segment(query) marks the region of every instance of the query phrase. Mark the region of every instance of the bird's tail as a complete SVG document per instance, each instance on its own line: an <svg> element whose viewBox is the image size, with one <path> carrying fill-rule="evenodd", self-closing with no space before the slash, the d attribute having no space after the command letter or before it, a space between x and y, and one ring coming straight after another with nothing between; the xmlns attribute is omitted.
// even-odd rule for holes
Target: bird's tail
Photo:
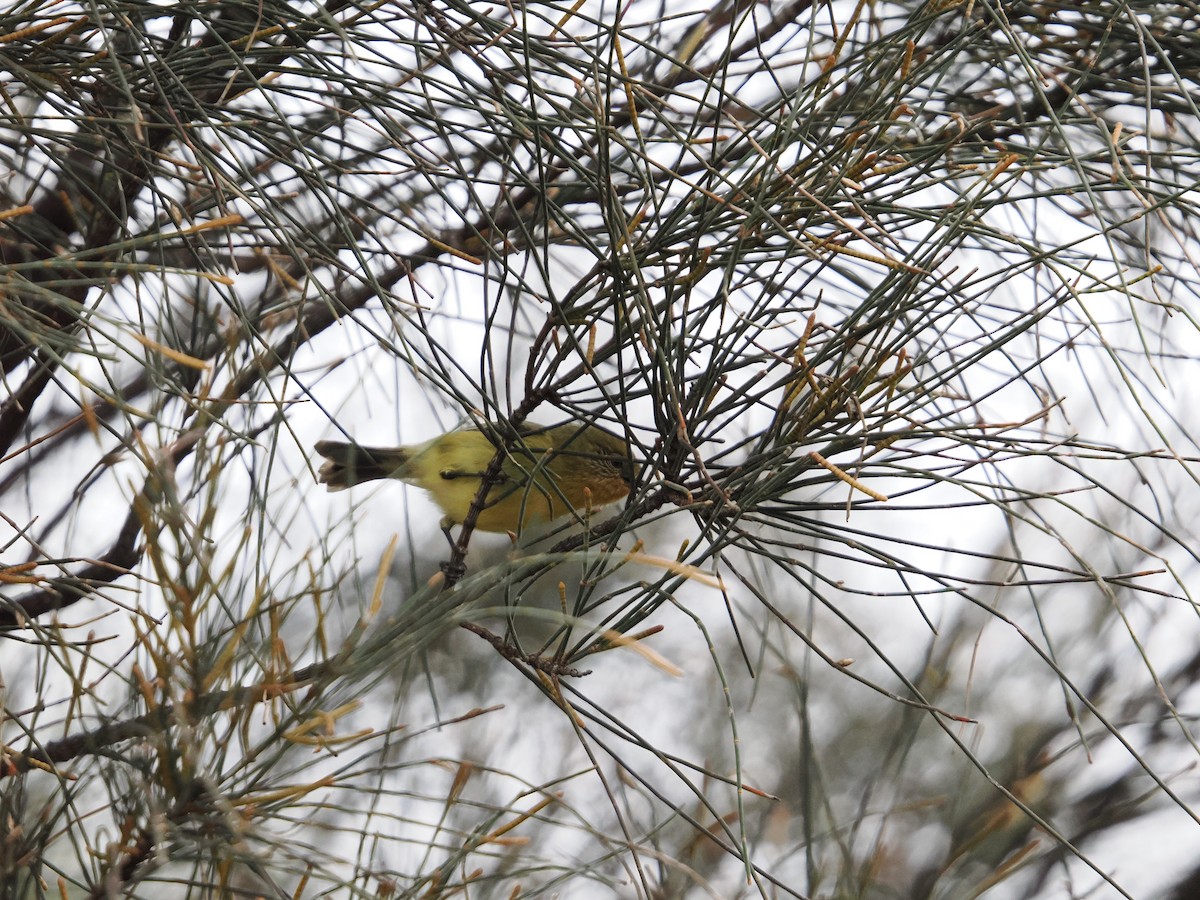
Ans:
<svg viewBox="0 0 1200 900"><path fill-rule="evenodd" d="M315 443L314 450L326 459L318 471L318 481L327 485L329 491L343 490L366 481L387 478L405 478L404 471L411 457L408 448L379 448L365 447L352 443L325 440Z"/></svg>

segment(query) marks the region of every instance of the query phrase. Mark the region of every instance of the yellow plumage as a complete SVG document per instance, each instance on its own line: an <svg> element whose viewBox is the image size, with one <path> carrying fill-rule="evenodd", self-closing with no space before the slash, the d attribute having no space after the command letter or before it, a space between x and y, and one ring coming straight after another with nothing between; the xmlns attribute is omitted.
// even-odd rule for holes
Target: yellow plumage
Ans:
<svg viewBox="0 0 1200 900"><path fill-rule="evenodd" d="M499 479L489 490L475 527L482 531L513 532L560 517L572 510L579 512L616 501L627 495L634 475L626 441L598 427L571 423L549 428L528 423L521 428L521 441L508 447ZM383 478L397 479L427 490L444 513L447 523L460 523L465 519L498 448L477 428L450 431L421 444L391 448L376 448L338 441L319 441L314 449L326 459L319 471L319 480L332 491L345 489L365 481Z"/></svg>

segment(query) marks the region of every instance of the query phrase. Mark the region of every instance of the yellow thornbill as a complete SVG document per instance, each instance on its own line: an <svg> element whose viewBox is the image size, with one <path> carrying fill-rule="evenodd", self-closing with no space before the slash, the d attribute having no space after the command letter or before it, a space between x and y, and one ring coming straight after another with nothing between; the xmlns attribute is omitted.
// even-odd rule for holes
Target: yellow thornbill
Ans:
<svg viewBox="0 0 1200 900"><path fill-rule="evenodd" d="M527 423L520 428L520 441L507 446L497 481L490 488L474 527L482 531L514 532L558 518L573 510L583 515L588 509L617 501L629 493L635 472L626 441L598 427L572 423L549 427ZM420 444L390 448L368 447L340 441L319 441L314 450L325 458L317 477L333 492L374 479L395 479L426 489L445 514L444 527L464 521L498 449L489 437L474 427L451 431Z"/></svg>

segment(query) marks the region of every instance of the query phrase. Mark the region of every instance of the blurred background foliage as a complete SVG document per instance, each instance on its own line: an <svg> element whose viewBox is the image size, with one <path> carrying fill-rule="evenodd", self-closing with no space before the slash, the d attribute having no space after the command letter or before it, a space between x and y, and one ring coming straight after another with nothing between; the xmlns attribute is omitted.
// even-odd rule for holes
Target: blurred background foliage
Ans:
<svg viewBox="0 0 1200 900"><path fill-rule="evenodd" d="M0 891L7 897L969 897L1194 896L1199 627L1190 587L1197 571L1195 407L1200 18L1187 2L854 2L558 3L10 2L0 3L0 402L1 634ZM314 482L312 442L345 435L371 443L415 442L465 423L594 422L626 437L640 474L628 501L512 540L463 530L449 547L422 492L393 483L329 496Z"/></svg>

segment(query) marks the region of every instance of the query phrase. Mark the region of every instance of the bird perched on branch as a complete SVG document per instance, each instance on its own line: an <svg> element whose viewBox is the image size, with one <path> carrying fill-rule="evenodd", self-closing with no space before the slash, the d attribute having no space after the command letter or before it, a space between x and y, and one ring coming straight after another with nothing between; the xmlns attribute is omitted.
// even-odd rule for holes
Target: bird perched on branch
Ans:
<svg viewBox="0 0 1200 900"><path fill-rule="evenodd" d="M476 529L493 532L519 532L532 525L548 522L572 511L579 513L619 500L629 493L635 474L627 443L621 438L597 426L572 423L548 427L525 423L519 430L520 439L504 445L504 458L475 523ZM317 475L330 491L343 490L366 481L391 478L426 489L444 513L443 528L464 521L498 450L491 437L474 427L450 431L421 444L391 448L365 447L354 443L326 440L315 444L316 452L326 458Z"/></svg>

